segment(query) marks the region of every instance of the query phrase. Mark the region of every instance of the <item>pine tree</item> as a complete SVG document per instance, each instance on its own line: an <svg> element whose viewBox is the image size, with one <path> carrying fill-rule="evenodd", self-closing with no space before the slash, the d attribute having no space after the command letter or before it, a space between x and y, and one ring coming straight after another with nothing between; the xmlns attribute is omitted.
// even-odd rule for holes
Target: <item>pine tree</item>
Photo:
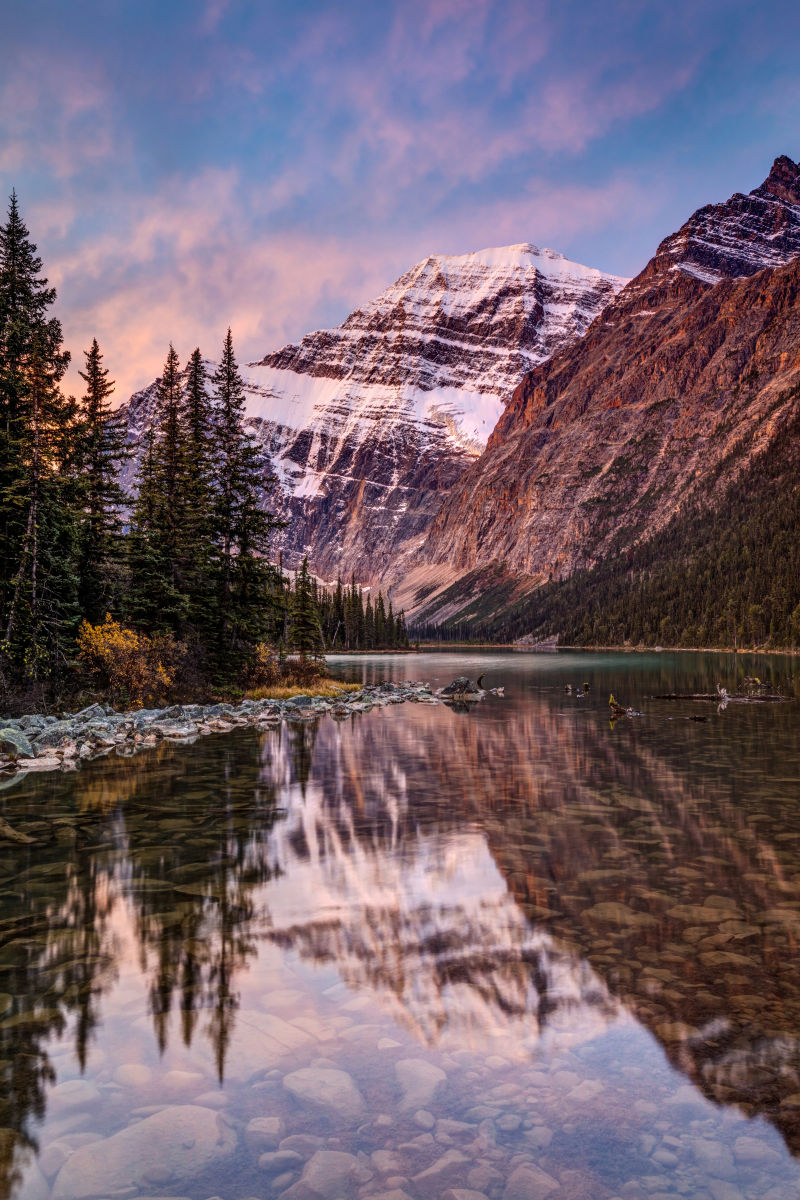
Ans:
<svg viewBox="0 0 800 1200"><path fill-rule="evenodd" d="M374 612L371 597L368 593L366 604L364 607L364 625L363 648L369 650L375 648L375 623Z"/></svg>
<svg viewBox="0 0 800 1200"><path fill-rule="evenodd" d="M122 510L126 498L118 482L119 469L129 455L125 445L124 427L112 412L108 399L114 388L107 369L102 366L102 355L96 337L86 354L86 370L79 373L87 385L82 404L82 425L79 453L81 514L78 539L78 597L83 617L91 623L99 622L107 610L117 607L116 601L121 585L124 548Z"/></svg>
<svg viewBox="0 0 800 1200"><path fill-rule="evenodd" d="M379 591L374 611L375 635L375 646L381 647L387 644L387 636L385 607L382 592Z"/></svg>
<svg viewBox="0 0 800 1200"><path fill-rule="evenodd" d="M161 552L169 574L168 584L175 598L176 632L181 632L188 605L185 570L187 556L188 524L191 518L186 491L188 472L186 432L183 425L183 395L178 355L171 343L158 389L158 416L159 432L155 445L155 481L157 500L154 535L161 543Z"/></svg>
<svg viewBox="0 0 800 1200"><path fill-rule="evenodd" d="M199 347L193 351L186 368L186 382L183 392L181 416L184 438L184 560L182 564L183 584L188 597L188 621L198 637L205 640L213 623L213 587L212 550L214 495L212 458L214 430L214 416L208 390L208 374Z"/></svg>
<svg viewBox="0 0 800 1200"><path fill-rule="evenodd" d="M76 518L71 447L75 432L76 411L74 401L63 398L59 385L69 362L69 354L61 348L62 333L59 321L47 315L56 293L40 275L42 264L19 212L15 193L11 196L6 224L0 227L0 612L3 674L7 685L13 681L39 682L66 666L69 644L78 618L74 565Z"/></svg>
<svg viewBox="0 0 800 1200"><path fill-rule="evenodd" d="M263 496L270 484L256 442L246 429L244 385L235 359L231 330L228 329L219 366L214 374L214 528L216 580L216 627L215 646L218 669L225 673L241 669L260 640L275 634L280 608L280 585L267 558L270 536L281 524L263 506Z"/></svg>
<svg viewBox="0 0 800 1200"><path fill-rule="evenodd" d="M298 653L303 661L310 657L315 658L323 653L323 643L318 606L314 596L313 581L309 573L308 560L304 558L301 568L296 575L290 613L290 649Z"/></svg>
<svg viewBox="0 0 800 1200"><path fill-rule="evenodd" d="M183 634L189 599L183 588L182 569L185 558L185 445L181 420L181 388L178 357L171 344L163 373L158 383L156 420L147 430L137 478L137 496L128 542L128 562L131 578L124 607L126 617L137 627L149 632L169 631Z"/></svg>

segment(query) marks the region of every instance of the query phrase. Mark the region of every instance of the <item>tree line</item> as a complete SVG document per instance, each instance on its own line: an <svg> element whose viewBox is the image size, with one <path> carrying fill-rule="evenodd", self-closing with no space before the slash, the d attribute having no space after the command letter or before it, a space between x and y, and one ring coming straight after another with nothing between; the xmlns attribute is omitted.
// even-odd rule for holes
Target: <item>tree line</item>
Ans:
<svg viewBox="0 0 800 1200"><path fill-rule="evenodd" d="M362 651L377 649L403 648L410 645L403 612L395 615L391 600L386 601L380 589L373 601L370 591L364 600L364 591L352 579L348 587L339 579L334 589L320 589L316 596L325 643L329 650Z"/></svg>
<svg viewBox="0 0 800 1200"><path fill-rule="evenodd" d="M96 338L85 353L83 397L65 396L61 384L70 362L60 323L51 311L57 295L42 274L42 264L12 194L5 224L0 225L0 695L47 697L63 694L75 686L82 647L96 652L113 640L118 657L147 647L165 680L173 681L178 661L184 682L224 684L243 680L264 658L293 651L316 659L327 648L363 648L402 641L406 629L379 597L374 605L356 588L319 589L305 562L292 583L269 560L270 538L283 525L265 504L273 481L259 445L246 426L244 385L228 329L218 366L211 373L198 347L183 368L171 344L156 391L155 414L136 449L127 443L125 425L110 405L114 387ZM135 497L126 495L120 483L122 470L134 452L138 455Z"/></svg>

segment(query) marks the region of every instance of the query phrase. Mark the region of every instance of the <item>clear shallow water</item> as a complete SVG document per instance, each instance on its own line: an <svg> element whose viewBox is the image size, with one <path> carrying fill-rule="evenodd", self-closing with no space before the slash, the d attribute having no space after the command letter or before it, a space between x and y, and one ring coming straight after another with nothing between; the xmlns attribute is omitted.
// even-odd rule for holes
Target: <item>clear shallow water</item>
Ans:
<svg viewBox="0 0 800 1200"><path fill-rule="evenodd" d="M708 690L753 672L793 688L798 662L694 655L436 655L334 660L343 678L423 678L438 683L482 670L507 692L463 713L412 703L263 733L251 730L90 764L75 775L21 779L0 791L1 815L38 839L32 847L0 845L0 1192L26 1198L183 1196L196 1199L384 1197L434 1200L456 1187L507 1200L690 1197L705 1200L800 1197L800 704L718 707L647 699L660 692ZM645 714L609 724L608 691ZM591 682L587 699L564 694L565 682Z"/></svg>

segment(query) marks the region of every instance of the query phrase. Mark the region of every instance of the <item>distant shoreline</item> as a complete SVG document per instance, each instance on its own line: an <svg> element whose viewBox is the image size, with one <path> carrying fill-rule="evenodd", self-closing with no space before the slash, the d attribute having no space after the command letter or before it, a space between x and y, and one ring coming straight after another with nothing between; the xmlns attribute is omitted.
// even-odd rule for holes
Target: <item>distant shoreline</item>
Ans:
<svg viewBox="0 0 800 1200"><path fill-rule="evenodd" d="M405 655L434 650L462 649L467 650L513 650L520 653L552 654L561 651L601 653L606 652L629 653L704 653L742 655L776 655L794 657L800 656L800 649L780 648L765 649L753 648L664 646L657 647L620 645L560 645L553 647L522 646L506 642L439 642L427 641L407 648L351 651L341 650L332 651L325 657L362 657L378 655Z"/></svg>

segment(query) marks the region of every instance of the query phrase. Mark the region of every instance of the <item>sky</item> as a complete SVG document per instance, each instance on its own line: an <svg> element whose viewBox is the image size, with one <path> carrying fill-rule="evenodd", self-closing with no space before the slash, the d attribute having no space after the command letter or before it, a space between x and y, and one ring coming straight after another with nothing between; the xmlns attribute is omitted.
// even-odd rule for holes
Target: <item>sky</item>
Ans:
<svg viewBox="0 0 800 1200"><path fill-rule="evenodd" d="M83 352L97 335L121 400L159 375L170 340L184 360L196 345L214 359L230 324L240 362L258 358L314 329L330 327L430 253L453 253L528 241L616 274L636 274L660 242L698 207L759 185L779 153L800 159L800 6L789 0L591 0L168 0L0 0L0 191L17 191L22 213L58 293L57 308L74 361L66 386L78 392Z"/></svg>

